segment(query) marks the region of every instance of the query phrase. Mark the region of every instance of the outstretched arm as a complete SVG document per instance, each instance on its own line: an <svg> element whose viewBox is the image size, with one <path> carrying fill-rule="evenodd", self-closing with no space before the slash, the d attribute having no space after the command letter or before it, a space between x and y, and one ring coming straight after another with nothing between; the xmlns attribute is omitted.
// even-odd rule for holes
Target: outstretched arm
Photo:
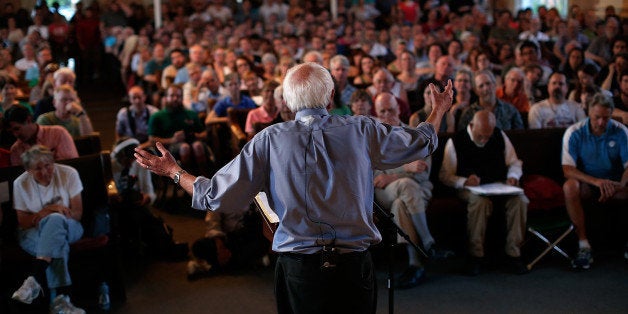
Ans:
<svg viewBox="0 0 628 314"><path fill-rule="evenodd" d="M157 142L156 146L162 156L162 158L152 154L145 150L138 148L134 149L136 153L134 155L139 165L147 169L160 176L166 176L172 179L174 179L175 174L183 169L179 165L175 159L163 145L161 142ZM181 174L179 185L189 194L193 195L193 185L197 177L186 172Z"/></svg>
<svg viewBox="0 0 628 314"><path fill-rule="evenodd" d="M433 108L430 114L426 120L426 122L432 124L437 132L440 128L440 125L443 117L449 110L452 104L453 96L453 89L451 80L449 80L443 92L438 92L434 84L430 83L428 87L430 89L431 93L430 97L433 105Z"/></svg>

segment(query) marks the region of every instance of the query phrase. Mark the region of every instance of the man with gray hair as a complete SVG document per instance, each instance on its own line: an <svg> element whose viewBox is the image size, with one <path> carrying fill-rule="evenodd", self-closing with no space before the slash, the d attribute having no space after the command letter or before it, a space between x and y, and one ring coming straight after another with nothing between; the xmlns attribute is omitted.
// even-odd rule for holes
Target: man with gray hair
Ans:
<svg viewBox="0 0 628 314"><path fill-rule="evenodd" d="M395 168L384 170L374 170L375 199L384 208L392 213L395 221L408 235L413 244L419 245L419 241L430 259L435 260L447 258L453 255L452 251L442 249L438 247L428 227L426 215L427 205L432 195L433 184L429 181L431 165L431 155L423 159L416 160ZM408 255L408 266L395 282L395 286L402 289L414 288L425 279L425 270L420 259L419 254L413 245L399 235L398 241L405 244ZM381 93L375 99L375 110L377 118L382 122L394 126L408 126L401 122L399 108L394 96L389 93Z"/></svg>
<svg viewBox="0 0 628 314"><path fill-rule="evenodd" d="M579 251L576 257L572 262L572 266L577 269L588 269L593 261L591 247L587 236L583 201L597 201L596 205L601 205L610 201L617 202L624 211L628 206L628 128L611 118L614 107L612 100L601 93L597 93L593 98L588 108L589 117L569 127L563 136L562 165L566 180L563 186L565 197L565 204L579 240ZM628 261L628 242L624 250L624 258ZM623 225L625 231L626 220Z"/></svg>
<svg viewBox="0 0 628 314"><path fill-rule="evenodd" d="M66 84L71 86L75 86L76 76L74 72L71 68L66 67L62 67L55 71L53 75L53 89ZM39 116L39 115L56 110L53 103L53 96L49 96L51 97L44 98L38 101L34 109L33 118L35 122Z"/></svg>
<svg viewBox="0 0 628 314"><path fill-rule="evenodd" d="M368 248L380 242L382 238L373 220L373 169L390 169L428 156L436 150L438 138L436 132L443 116L451 106L453 92L450 82L443 93L433 92L434 110L425 123L420 124L416 129L383 125L371 117L330 115L326 109L333 97L333 80L328 70L316 63L304 63L289 69L283 84L285 102L296 115L296 120L268 126L244 146L240 154L211 178L193 176L182 169L160 142L156 146L164 156L158 157L142 150L136 150L136 157L139 163L159 175L170 177L192 196L192 208L228 212L245 207L259 191L264 191L268 196L268 202L280 219L271 248L279 254L276 265L275 290L278 313L374 313L376 309L376 292L374 267Z"/></svg>
<svg viewBox="0 0 628 314"><path fill-rule="evenodd" d="M330 71L332 76L335 80L337 84L337 88L334 93L340 93L340 98L343 106L351 106L351 97L353 93L358 89L348 82L348 75L350 66L350 62L346 56L342 55L336 55L330 59Z"/></svg>
<svg viewBox="0 0 628 314"><path fill-rule="evenodd" d="M462 112L461 116L458 123L457 130L465 130L470 121L472 120L475 113L484 109L492 112L495 116L497 127L503 130L518 129L523 129L524 125L520 114L512 104L504 102L497 98L496 93L496 79L492 72L487 70L483 70L475 74L473 82L475 92L478 96L478 101L472 104Z"/></svg>

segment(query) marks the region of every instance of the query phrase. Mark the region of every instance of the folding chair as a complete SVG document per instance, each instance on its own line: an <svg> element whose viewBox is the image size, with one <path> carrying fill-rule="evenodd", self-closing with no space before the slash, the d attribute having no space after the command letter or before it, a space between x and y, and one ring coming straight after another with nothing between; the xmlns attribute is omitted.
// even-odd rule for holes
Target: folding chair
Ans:
<svg viewBox="0 0 628 314"><path fill-rule="evenodd" d="M526 266L528 270L531 270L536 263L540 261L543 257L553 250L557 252L571 262L572 258L562 249L557 245L574 230L574 227L568 219L566 220L559 219L554 221L543 221L533 222L528 224L528 232L546 244L547 246L543 251ZM542 233L548 234L557 230L563 231L557 236L555 240L551 241ZM542 217L541 220L545 220Z"/></svg>
<svg viewBox="0 0 628 314"><path fill-rule="evenodd" d="M566 212L562 187L550 178L540 175L527 175L523 180L522 185L527 196L530 200L528 207L528 231L533 237L539 239L548 246L527 265L527 269L531 270L545 255L554 250L571 262L571 257L562 249L557 245L562 241L575 229ZM555 238L551 241L549 238Z"/></svg>

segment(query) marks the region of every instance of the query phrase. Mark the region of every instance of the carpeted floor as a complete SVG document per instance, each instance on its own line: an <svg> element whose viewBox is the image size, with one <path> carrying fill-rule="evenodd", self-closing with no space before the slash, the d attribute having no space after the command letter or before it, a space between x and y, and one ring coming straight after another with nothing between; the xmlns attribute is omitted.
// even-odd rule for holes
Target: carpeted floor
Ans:
<svg viewBox="0 0 628 314"><path fill-rule="evenodd" d="M497 268L488 271L477 277L468 277L461 274L464 259L456 258L443 263L427 265L428 279L421 285L413 289L395 291L392 299L395 313L628 313L628 265L617 250L597 255L595 263L590 271L577 273L570 270L566 261L560 257L551 256L541 261L530 274L519 276L506 273ZM111 312L132 314L155 313L275 313L273 290L273 267L250 270L191 281L186 280L186 261L169 262L146 259L125 258L125 273L127 289L127 301L122 304L114 304ZM95 128L100 133L104 149L109 149L113 143L115 116L125 92L113 84L92 84L79 92L88 110ZM158 209L154 211L173 227L176 240L191 243L204 233L203 214L189 210L183 204L179 210L167 211ZM387 264L384 252L378 251L375 255L378 268L377 276L379 288L378 313L388 313L391 298L386 288ZM396 265L394 270L398 275L402 269L402 265ZM99 312L95 309L88 308L88 312Z"/></svg>
<svg viewBox="0 0 628 314"><path fill-rule="evenodd" d="M393 301L394 313L628 313L628 266L616 250L597 255L592 269L586 272L575 272L570 269L566 260L559 256L548 255L527 275L512 275L497 267L489 269L477 277L470 277L463 275L464 258L456 258L436 264L427 264L428 279L418 287L407 290L394 290ZM113 312L134 314L147 313L275 313L273 290L273 267L252 269L191 281L186 280L186 262L178 262L127 260L127 302L115 305ZM191 242L204 233L203 215L184 209L176 213L156 210L157 214L173 227L176 240ZM377 313L389 313L390 297L386 284L388 273L386 251L382 248L374 251L374 257L376 261L379 292ZM395 274L402 272L403 251L396 250Z"/></svg>

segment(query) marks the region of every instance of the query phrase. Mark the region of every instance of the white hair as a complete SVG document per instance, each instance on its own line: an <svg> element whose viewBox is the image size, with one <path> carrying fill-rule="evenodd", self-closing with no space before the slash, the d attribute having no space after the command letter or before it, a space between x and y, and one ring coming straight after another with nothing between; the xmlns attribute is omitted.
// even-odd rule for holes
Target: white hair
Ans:
<svg viewBox="0 0 628 314"><path fill-rule="evenodd" d="M309 108L326 108L330 101L334 85L331 75L327 69L316 63L309 62L297 65L289 69L284 80L283 87L283 93L284 99L292 112L296 112L302 109Z"/></svg>

